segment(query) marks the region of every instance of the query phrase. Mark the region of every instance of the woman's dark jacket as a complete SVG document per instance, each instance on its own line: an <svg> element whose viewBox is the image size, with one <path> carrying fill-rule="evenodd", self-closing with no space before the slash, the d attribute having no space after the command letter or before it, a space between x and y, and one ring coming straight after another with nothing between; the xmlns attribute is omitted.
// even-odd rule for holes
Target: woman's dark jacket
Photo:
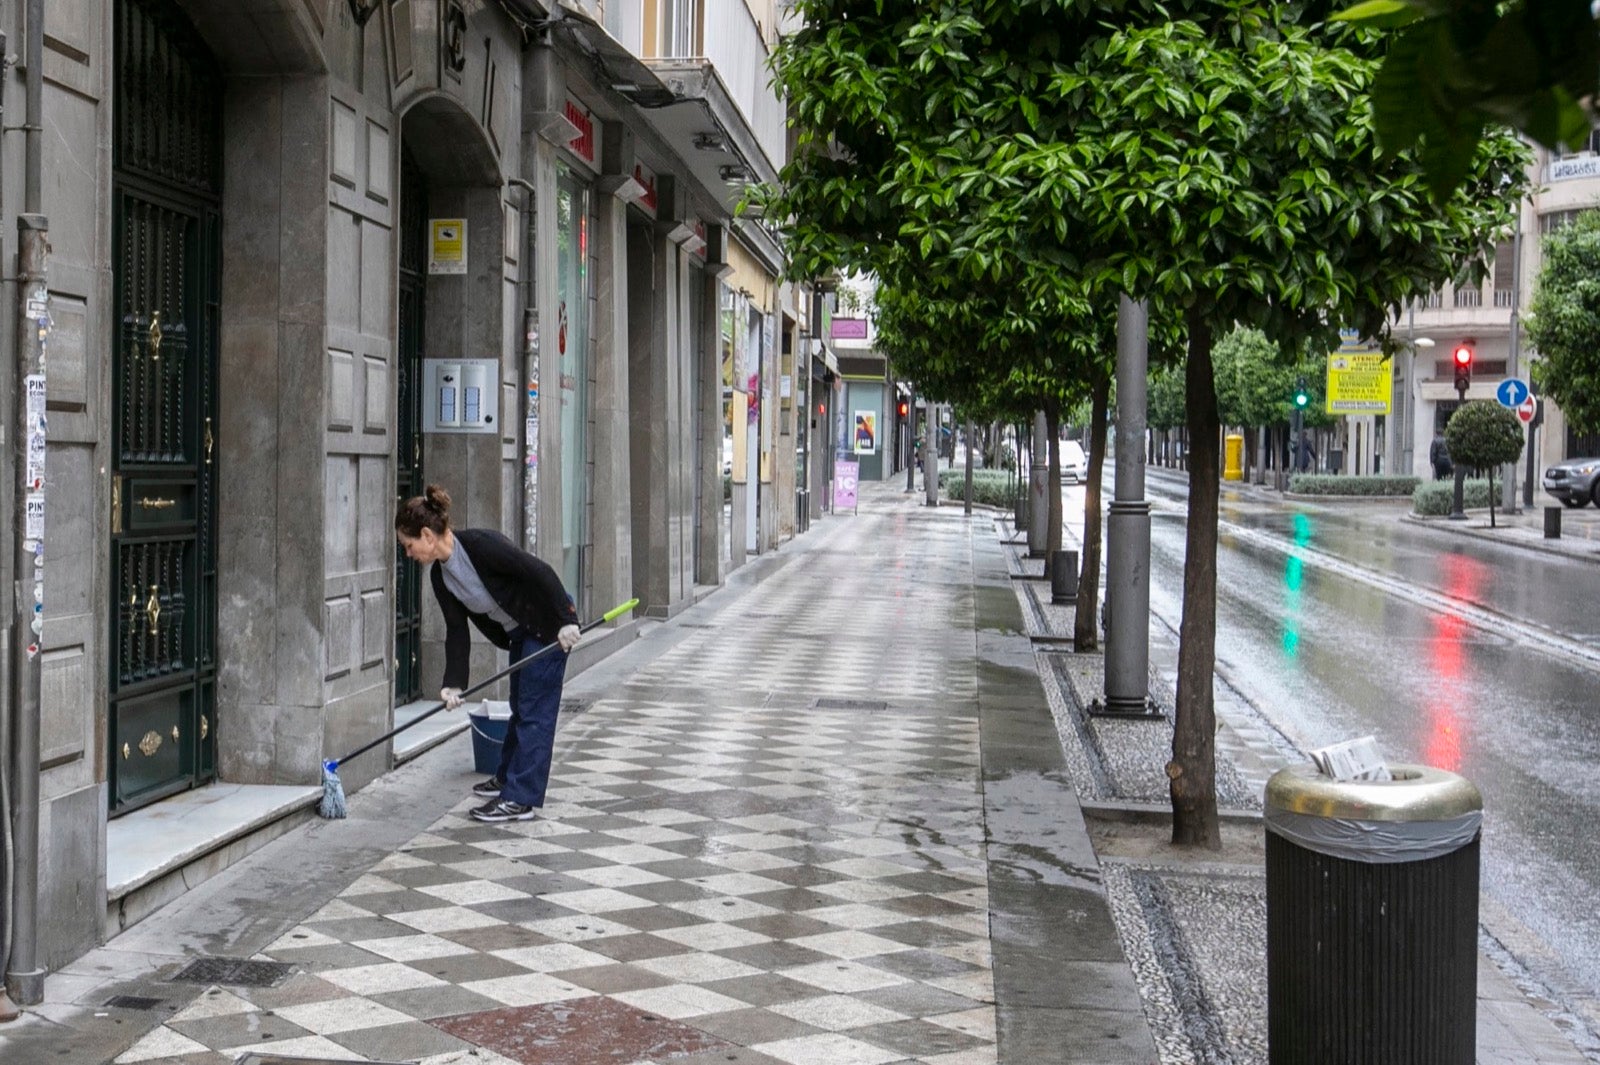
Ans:
<svg viewBox="0 0 1600 1065"><path fill-rule="evenodd" d="M579 623L576 610L557 573L548 564L517 547L498 530L462 529L452 531L458 547L465 549L486 590L504 612L541 644L552 643L563 626ZM441 564L434 564L430 576L434 593L441 608L446 625L444 687L462 689L468 685L470 636L467 626L468 618L498 649L509 650L512 643L505 629L489 617L470 612L446 585Z"/></svg>

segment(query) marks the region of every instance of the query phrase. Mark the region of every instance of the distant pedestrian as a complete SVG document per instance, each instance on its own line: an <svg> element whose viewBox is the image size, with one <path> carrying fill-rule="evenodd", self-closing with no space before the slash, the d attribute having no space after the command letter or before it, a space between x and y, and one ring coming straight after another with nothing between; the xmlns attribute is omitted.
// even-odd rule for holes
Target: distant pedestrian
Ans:
<svg viewBox="0 0 1600 1065"><path fill-rule="evenodd" d="M1448 445L1443 435L1436 435L1430 446L1429 457L1435 480L1445 480L1453 474L1453 464L1449 454Z"/></svg>
<svg viewBox="0 0 1600 1065"><path fill-rule="evenodd" d="M461 690L468 685L469 620L514 663L555 642L559 649L511 675L511 716L495 776L472 787L474 794L490 800L469 815L485 823L533 819L545 800L567 656L581 636L575 606L556 572L542 560L517 548L498 530L452 528L449 515L450 497L444 489L430 484L424 494L401 502L395 520L397 536L408 557L421 564L432 563L431 585L446 622L445 668L440 698L452 711L461 705Z"/></svg>

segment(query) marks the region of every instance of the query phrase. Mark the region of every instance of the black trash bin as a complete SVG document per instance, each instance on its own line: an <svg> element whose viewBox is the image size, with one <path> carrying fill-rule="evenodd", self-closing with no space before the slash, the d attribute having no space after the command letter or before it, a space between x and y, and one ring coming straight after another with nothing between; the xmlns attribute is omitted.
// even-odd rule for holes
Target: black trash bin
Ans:
<svg viewBox="0 0 1600 1065"><path fill-rule="evenodd" d="M1474 784L1457 775L1425 766L1391 765L1392 782L1336 782L1309 765L1282 769L1268 782L1265 802L1269 1065L1474 1065L1476 1044L1476 995L1481 797Z"/></svg>

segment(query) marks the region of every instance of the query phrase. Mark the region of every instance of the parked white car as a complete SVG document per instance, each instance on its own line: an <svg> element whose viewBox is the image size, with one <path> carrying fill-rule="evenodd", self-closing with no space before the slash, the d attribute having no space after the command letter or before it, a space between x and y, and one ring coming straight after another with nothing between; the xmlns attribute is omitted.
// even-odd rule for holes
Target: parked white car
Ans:
<svg viewBox="0 0 1600 1065"><path fill-rule="evenodd" d="M1067 440L1060 442L1060 464L1062 481L1070 483L1081 483L1087 480L1088 472L1088 460L1083 448L1076 441Z"/></svg>

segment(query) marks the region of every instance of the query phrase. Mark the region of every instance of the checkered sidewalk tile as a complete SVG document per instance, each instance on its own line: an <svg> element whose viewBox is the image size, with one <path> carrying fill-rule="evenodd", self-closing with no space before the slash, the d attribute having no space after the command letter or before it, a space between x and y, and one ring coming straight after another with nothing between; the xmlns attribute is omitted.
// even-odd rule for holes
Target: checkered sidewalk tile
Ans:
<svg viewBox="0 0 1600 1065"><path fill-rule="evenodd" d="M849 1065L995 1065L995 1031L978 743L970 565L948 564L949 546L920 568L911 564L924 547L864 522L836 527L822 546L804 554L563 727L547 806L538 820L490 826L470 821L468 796L440 820L265 949L261 956L298 965L298 975L272 991L212 989L117 1060L219 1064L250 1050L449 1065L588 1061L597 1040L610 1048L605 1063ZM817 707L818 697L857 701L862 709Z"/></svg>

